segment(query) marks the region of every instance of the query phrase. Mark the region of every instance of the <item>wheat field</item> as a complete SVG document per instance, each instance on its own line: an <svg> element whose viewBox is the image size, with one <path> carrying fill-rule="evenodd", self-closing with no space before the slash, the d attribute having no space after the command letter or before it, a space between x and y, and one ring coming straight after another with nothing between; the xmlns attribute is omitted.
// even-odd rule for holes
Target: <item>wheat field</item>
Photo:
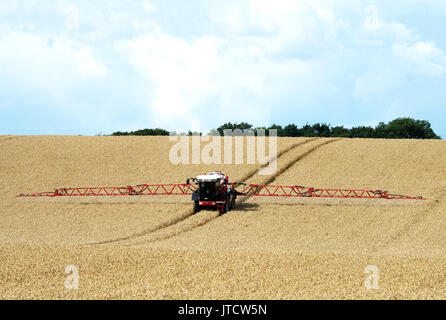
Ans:
<svg viewBox="0 0 446 320"><path fill-rule="evenodd" d="M323 139L315 138L278 138L278 169L273 176L258 175L259 164L175 165L169 162L169 153L172 143L164 137L0 136L0 262L0 299L338 299L446 299L446 143L442 140ZM239 198L236 209L222 216L213 211L201 211L193 216L190 197L36 198L16 198L16 194L49 191L59 187L92 186L124 186L145 183L184 183L186 178L218 169L224 171L232 180L256 183L335 188L368 188L415 196L422 195L428 200L309 199ZM79 271L79 289L70 291L65 288L65 267L75 265ZM367 290L365 268L371 265L379 269L379 287Z"/></svg>

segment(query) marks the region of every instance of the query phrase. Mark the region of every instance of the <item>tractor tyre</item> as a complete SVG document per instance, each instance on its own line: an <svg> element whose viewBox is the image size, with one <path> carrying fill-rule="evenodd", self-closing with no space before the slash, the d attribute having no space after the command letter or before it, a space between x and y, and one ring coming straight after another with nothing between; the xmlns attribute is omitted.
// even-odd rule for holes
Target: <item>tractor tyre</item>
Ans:
<svg viewBox="0 0 446 320"><path fill-rule="evenodd" d="M195 214L196 213L200 211L199 201L198 203L198 201L194 201L193 213Z"/></svg>
<svg viewBox="0 0 446 320"><path fill-rule="evenodd" d="M227 213L229 209L229 199L227 198L224 205L222 213L223 214Z"/></svg>

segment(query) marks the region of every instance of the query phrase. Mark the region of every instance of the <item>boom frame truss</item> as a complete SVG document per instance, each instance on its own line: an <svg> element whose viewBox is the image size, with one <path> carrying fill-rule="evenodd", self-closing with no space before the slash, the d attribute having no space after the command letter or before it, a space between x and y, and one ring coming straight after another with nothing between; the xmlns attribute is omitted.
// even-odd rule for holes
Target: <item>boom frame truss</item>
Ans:
<svg viewBox="0 0 446 320"><path fill-rule="evenodd" d="M316 188L300 186L286 186L250 184L233 182L229 184L236 190L238 196L257 197L282 197L327 198L384 199L399 199L426 200L419 195L415 197L395 194L391 194L386 191L379 190L347 189L336 189ZM157 196L180 195L191 195L197 188L192 184L140 184L140 185L121 187L90 187L58 188L51 192L46 192L30 194L22 194L16 196L18 197L71 197L94 196Z"/></svg>

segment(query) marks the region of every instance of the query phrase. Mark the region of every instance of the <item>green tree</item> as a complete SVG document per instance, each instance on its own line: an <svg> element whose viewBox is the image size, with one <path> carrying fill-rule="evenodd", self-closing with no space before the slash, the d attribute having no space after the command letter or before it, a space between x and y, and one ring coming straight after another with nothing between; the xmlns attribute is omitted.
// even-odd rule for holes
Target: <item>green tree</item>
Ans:
<svg viewBox="0 0 446 320"><path fill-rule="evenodd" d="M354 127L350 129L350 137L353 138L372 138L376 137L375 129L371 127L365 126L357 126L359 127Z"/></svg>
<svg viewBox="0 0 446 320"><path fill-rule="evenodd" d="M130 132L121 132L119 131L112 134L114 136L168 136L169 132L166 130L159 128L155 128L157 129L143 129Z"/></svg>
<svg viewBox="0 0 446 320"><path fill-rule="evenodd" d="M330 126L324 123L317 123L312 126L313 131L315 136L322 137L329 137L331 134Z"/></svg>
<svg viewBox="0 0 446 320"><path fill-rule="evenodd" d="M332 128L331 129L331 137L348 137L350 136L350 132L349 129L345 128L342 126L337 126Z"/></svg>
<svg viewBox="0 0 446 320"><path fill-rule="evenodd" d="M273 129L277 130L277 136L282 137L286 136L285 135L285 131L282 127L282 126L274 124L272 125L267 129Z"/></svg>
<svg viewBox="0 0 446 320"><path fill-rule="evenodd" d="M297 137L302 136L302 132L299 129L295 124L290 124L286 126L285 126L283 130L284 132L284 136L289 137Z"/></svg>
<svg viewBox="0 0 446 320"><path fill-rule="evenodd" d="M428 121L424 120L415 120L411 118L398 118L387 123L387 138L395 138L418 139L439 139L440 137L435 134L431 127L431 125Z"/></svg>
<svg viewBox="0 0 446 320"><path fill-rule="evenodd" d="M312 125L306 124L300 129L302 133L302 136L309 137L314 137L315 135L315 131Z"/></svg>
<svg viewBox="0 0 446 320"><path fill-rule="evenodd" d="M236 123L228 122L211 131L208 135L223 135L225 129L240 129L243 131L250 129L255 131L259 129L276 129L278 137L340 137L363 138L392 138L399 139L403 138L408 139L441 139L433 130L429 121L423 120L415 120L411 118L398 118L387 123L381 122L375 127L365 126L360 126L349 129L340 126L332 127L324 123L318 123L311 125L307 124L300 128L293 124L289 124L284 127L274 124L269 127L259 127L254 129L252 125L246 122ZM160 128L154 129L145 129L129 132L124 132L118 131L113 133L114 136L139 135L169 135L169 132ZM182 135L191 135L194 134L190 131Z"/></svg>
<svg viewBox="0 0 446 320"><path fill-rule="evenodd" d="M221 135L223 135L225 129L233 129L231 130L237 129L241 129L242 131L247 129L251 129L254 127L250 124L245 122L238 123L234 123L228 122L218 127L217 130L220 134Z"/></svg>

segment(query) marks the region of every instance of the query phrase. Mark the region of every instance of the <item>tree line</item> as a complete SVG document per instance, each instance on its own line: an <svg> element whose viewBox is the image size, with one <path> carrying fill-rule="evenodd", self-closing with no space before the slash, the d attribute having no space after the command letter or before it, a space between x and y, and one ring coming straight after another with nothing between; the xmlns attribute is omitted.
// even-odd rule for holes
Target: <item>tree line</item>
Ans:
<svg viewBox="0 0 446 320"><path fill-rule="evenodd" d="M210 135L217 132L222 136L225 129L231 129L252 130L263 129L267 130L276 128L278 137L334 137L357 138L373 138L396 139L441 139L433 130L429 121L423 120L417 120L407 117L403 118L398 118L387 123L381 122L376 127L366 126L360 126L349 128L342 126L332 126L325 123L307 124L301 127L294 124L289 124L283 127L280 125L274 124L268 127L255 127L247 122L235 123L228 122L211 131ZM146 129L129 132L114 132L112 136L130 136L134 135L139 136L169 136L169 131L159 128L154 129ZM182 135L187 135L197 134L190 131Z"/></svg>
<svg viewBox="0 0 446 320"><path fill-rule="evenodd" d="M155 128L157 129L143 129L135 131L127 132L123 132L119 131L112 133L112 136L167 136L169 135L169 131L159 128Z"/></svg>

